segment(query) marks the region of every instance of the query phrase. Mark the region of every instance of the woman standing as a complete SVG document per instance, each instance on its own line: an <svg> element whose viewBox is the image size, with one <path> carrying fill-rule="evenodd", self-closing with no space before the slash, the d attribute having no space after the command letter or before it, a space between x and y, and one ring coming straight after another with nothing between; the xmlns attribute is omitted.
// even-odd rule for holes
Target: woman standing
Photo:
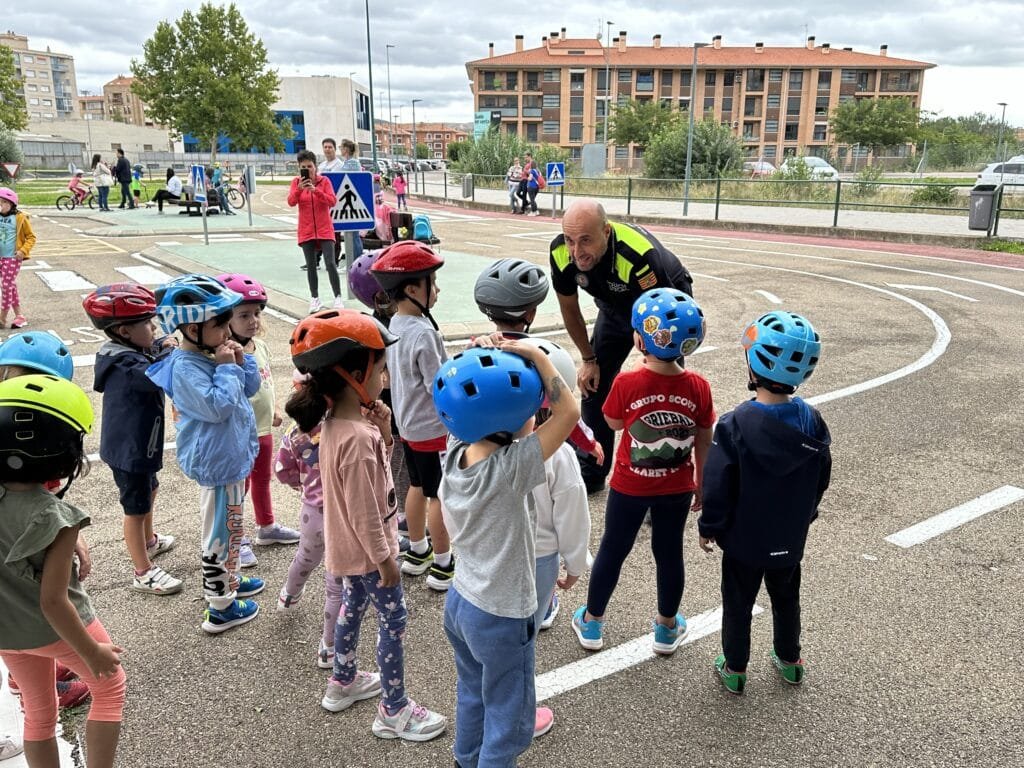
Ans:
<svg viewBox="0 0 1024 768"><path fill-rule="evenodd" d="M98 192L99 204L99 210L109 212L108 199L110 188L113 184L113 177L109 166L102 161L100 154L93 154L91 167L94 174L94 181Z"/></svg>
<svg viewBox="0 0 1024 768"><path fill-rule="evenodd" d="M334 297L334 308L343 308L339 276L335 256L335 238L331 213L337 199L329 179L317 173L316 155L308 149L297 154L300 175L292 180L287 200L290 207L298 207L298 243L305 257L307 279L311 296L310 313L316 312L324 307L318 296L317 249L321 249ZM347 198L357 197L353 190L347 190Z"/></svg>

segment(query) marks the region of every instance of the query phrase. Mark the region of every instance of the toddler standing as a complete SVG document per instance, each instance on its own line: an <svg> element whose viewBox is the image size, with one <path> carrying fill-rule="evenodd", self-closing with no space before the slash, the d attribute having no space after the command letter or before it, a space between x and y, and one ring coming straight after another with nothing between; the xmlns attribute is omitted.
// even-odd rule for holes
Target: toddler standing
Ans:
<svg viewBox="0 0 1024 768"><path fill-rule="evenodd" d="M17 280L23 261L30 258L30 253L36 242L36 238L27 215L17 210L18 196L14 191L6 187L0 187L0 292L3 296L0 300L0 328L6 328L9 314L13 307L15 317L10 327L17 329L25 327L27 323L22 311L17 284Z"/></svg>

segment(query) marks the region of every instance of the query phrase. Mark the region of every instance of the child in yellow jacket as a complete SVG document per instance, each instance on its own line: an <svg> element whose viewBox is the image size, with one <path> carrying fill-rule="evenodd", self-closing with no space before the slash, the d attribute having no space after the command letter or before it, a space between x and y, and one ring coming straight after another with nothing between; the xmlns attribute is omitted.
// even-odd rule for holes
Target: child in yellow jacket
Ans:
<svg viewBox="0 0 1024 768"><path fill-rule="evenodd" d="M15 317L10 327L18 329L28 324L23 315L16 283L22 261L27 260L36 240L27 215L17 210L18 196L13 190L0 186L0 292L2 296L0 303L0 328L6 328L10 311L13 307Z"/></svg>

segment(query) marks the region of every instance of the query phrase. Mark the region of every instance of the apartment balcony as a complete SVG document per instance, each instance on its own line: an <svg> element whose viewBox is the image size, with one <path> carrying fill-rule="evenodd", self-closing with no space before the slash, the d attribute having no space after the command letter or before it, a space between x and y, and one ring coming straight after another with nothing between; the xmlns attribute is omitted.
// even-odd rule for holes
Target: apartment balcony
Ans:
<svg viewBox="0 0 1024 768"><path fill-rule="evenodd" d="M522 110L522 114L524 118L538 118L538 119L542 117L542 108L536 107L524 107Z"/></svg>

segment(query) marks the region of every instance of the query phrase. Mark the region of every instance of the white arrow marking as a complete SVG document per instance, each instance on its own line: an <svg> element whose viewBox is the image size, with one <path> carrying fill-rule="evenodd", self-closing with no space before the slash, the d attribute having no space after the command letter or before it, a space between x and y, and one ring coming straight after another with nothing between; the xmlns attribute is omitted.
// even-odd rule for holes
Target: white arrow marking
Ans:
<svg viewBox="0 0 1024 768"><path fill-rule="evenodd" d="M887 283L888 286L903 289L917 290L942 293L971 302L978 302L979 300L965 295L956 293L948 290L932 286L904 284L895 284Z"/></svg>
<svg viewBox="0 0 1024 768"><path fill-rule="evenodd" d="M886 537L886 541L903 548L908 548L926 541L986 514L1024 499L1024 489L1010 485L1006 485L958 506L945 511L896 533Z"/></svg>
<svg viewBox="0 0 1024 768"><path fill-rule="evenodd" d="M767 291L763 290L755 290L754 292L762 296L770 302L774 304L781 304L783 303L781 299L775 295Z"/></svg>

